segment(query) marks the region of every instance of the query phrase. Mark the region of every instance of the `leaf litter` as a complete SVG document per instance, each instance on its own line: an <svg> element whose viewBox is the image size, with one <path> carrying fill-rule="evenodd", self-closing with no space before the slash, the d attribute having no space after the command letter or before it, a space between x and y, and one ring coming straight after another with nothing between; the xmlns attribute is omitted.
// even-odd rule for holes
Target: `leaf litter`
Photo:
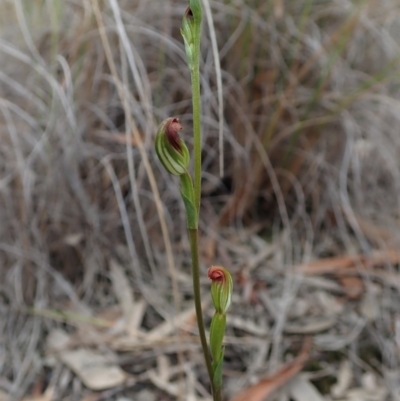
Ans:
<svg viewBox="0 0 400 401"><path fill-rule="evenodd" d="M396 269L386 267L398 264L398 253L390 250L352 256L322 259L292 267L291 275L301 274L303 279L287 315L283 330L283 342L281 346L287 350L280 363L293 353L292 340L298 341L306 335L314 336L314 344L311 350L307 339L298 357L265 376L265 368L268 364L268 349L259 344L272 341L274 319L280 314L283 279L281 272L273 267L275 253L268 244L268 252L260 248L260 257L254 255L251 262L252 276L251 285L253 294L250 298L241 288L245 288L248 282L238 269L233 311L228 318L228 334L226 338L227 357L242 358L246 366L257 366L241 385L242 390L230 385L234 375L234 364L227 362L226 382L233 401L259 401L272 398L279 392L296 401L329 399L325 392L320 391L319 384L323 377L334 377L336 382L328 388L332 396L341 401L365 400L384 401L388 393L383 384L385 379L381 374L368 375L364 366L359 373L356 361L344 350L376 323L383 305L385 288L394 288L393 280L389 285L387 277L397 277ZM52 329L47 337L47 354L45 362L49 367L61 362L82 382L87 399L99 400L111 393L116 395L133 388L142 382L177 400L189 385L192 399L207 399L207 391L199 376L186 373L199 369L203 363L199 350L193 307L190 303L178 315L160 319L158 323L149 327L145 325L151 306L140 295L122 263L110 259L110 278L115 301L100 309L96 315L84 317L78 314L70 304L65 306L61 317L69 327L67 331L59 328ZM299 375L320 352L329 358L329 349L341 350L344 354L330 365L322 358L314 378L308 374ZM341 276L358 278L362 283L362 293L355 297L350 294L345 282L338 280ZM37 395L37 399L56 398L57 389L52 388ZM179 349L186 353L185 366L176 365L175 358ZM239 265L246 262L245 252L235 256ZM144 353L153 362L148 364L145 359L133 357ZM376 364L377 360L372 357L363 364ZM204 310L207 314L210 302L205 299ZM125 363L127 353L134 353ZM130 366L137 368L143 365L136 373ZM184 280L181 285L190 285Z"/></svg>

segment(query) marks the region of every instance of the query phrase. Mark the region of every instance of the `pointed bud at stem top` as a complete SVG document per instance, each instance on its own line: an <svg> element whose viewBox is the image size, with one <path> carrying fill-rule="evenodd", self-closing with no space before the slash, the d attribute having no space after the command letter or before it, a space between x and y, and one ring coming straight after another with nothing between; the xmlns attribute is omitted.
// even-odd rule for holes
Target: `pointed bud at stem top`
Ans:
<svg viewBox="0 0 400 401"><path fill-rule="evenodd" d="M185 13L183 18L182 23L181 33L184 40L185 50L190 64L193 62L194 50L196 35L196 27L192 11L190 7L188 7Z"/></svg>
<svg viewBox="0 0 400 401"><path fill-rule="evenodd" d="M233 281L231 276L227 269L221 266L212 266L208 271L208 278L212 280L211 289L211 294L213 303L217 313L225 314L230 306L231 302L233 287Z"/></svg>
<svg viewBox="0 0 400 401"><path fill-rule="evenodd" d="M201 24L202 16L202 9L201 0L189 0L189 6L190 12L194 19L196 23L200 25Z"/></svg>
<svg viewBox="0 0 400 401"><path fill-rule="evenodd" d="M168 118L162 122L157 132L155 143L155 149L158 156L165 169L171 174L179 176L186 173L190 160L190 154L183 140L179 136L178 132L183 128L179 122L179 118Z"/></svg>
<svg viewBox="0 0 400 401"><path fill-rule="evenodd" d="M202 15L202 9L200 0L189 0L189 7L187 8L183 17L181 32L184 40L185 48L189 63L189 66L193 69L196 58L198 60L200 49L200 38Z"/></svg>

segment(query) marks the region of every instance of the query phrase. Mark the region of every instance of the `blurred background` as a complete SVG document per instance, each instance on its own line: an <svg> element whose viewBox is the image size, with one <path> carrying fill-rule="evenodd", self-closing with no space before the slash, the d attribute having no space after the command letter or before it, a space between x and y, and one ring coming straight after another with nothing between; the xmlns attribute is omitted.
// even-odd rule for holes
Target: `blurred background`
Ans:
<svg viewBox="0 0 400 401"><path fill-rule="evenodd" d="M212 264L222 264L233 273L235 292L228 320L224 372L227 401L261 380L258 390L241 397L247 401L400 400L400 252L400 3L394 0L203 0L204 12L201 66L203 151L203 189L200 244L205 318L209 323L212 313L206 269ZM188 3L182 0L0 0L0 400L138 400L211 400L196 330L192 300L189 247L177 180L165 172L154 155L153 143L158 124L167 117L178 116L183 127L182 136L191 150L191 87L179 25ZM219 147L220 134L223 138L223 153Z"/></svg>

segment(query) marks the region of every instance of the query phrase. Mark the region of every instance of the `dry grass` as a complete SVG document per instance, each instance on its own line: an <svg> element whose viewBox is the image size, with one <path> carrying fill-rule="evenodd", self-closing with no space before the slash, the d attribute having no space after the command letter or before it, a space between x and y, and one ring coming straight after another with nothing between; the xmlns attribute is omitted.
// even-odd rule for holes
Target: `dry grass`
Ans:
<svg viewBox="0 0 400 401"><path fill-rule="evenodd" d="M90 393L59 359L47 356L46 337L55 328L63 328L73 339L68 349L84 346L110 353L129 376L127 384L99 394L112 400L123 394L134 399L176 399L188 390L191 400L207 399L201 355L190 321L178 317L191 306L188 250L183 211L176 182L162 171L154 156L152 145L157 123L168 116L179 115L189 144L191 118L189 77L178 27L187 3L181 1L3 0L0 16L0 234L0 389L15 399L51 388L54 399L81 399ZM282 364L298 348L305 331L315 336L308 377L329 400L339 367L350 366L351 382L339 398L346 399L347 389L369 388L372 374L376 389L388 388L380 399L399 399L400 332L397 260L384 261L350 277L303 277L294 266L321 257L364 254L399 247L400 191L400 7L396 0L324 1L210 1L213 23L204 23L202 70L204 150L203 263L224 263L236 276L236 292L228 329L226 373L229 395ZM145 342L145 332L159 329L164 321L183 328ZM123 268L123 295L132 292L133 298L121 296L109 263L116 260ZM133 304L137 320L132 331L115 328ZM219 177L218 135L222 128L225 142L223 181ZM218 46L221 72L215 62L215 42Z"/></svg>

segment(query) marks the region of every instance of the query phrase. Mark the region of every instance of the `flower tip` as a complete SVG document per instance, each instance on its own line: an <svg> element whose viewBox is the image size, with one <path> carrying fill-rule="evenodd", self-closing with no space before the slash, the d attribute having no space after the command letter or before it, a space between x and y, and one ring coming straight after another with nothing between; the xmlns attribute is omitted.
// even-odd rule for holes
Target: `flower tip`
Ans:
<svg viewBox="0 0 400 401"><path fill-rule="evenodd" d="M220 266L211 266L208 270L208 278L213 281L218 282L223 282L225 281L225 277L224 268Z"/></svg>
<svg viewBox="0 0 400 401"><path fill-rule="evenodd" d="M211 295L215 309L216 309L217 313L225 314L231 304L231 300L233 288L233 283L232 278L228 270L221 266L211 266L208 271L208 278L212 281L211 286Z"/></svg>
<svg viewBox="0 0 400 401"><path fill-rule="evenodd" d="M173 117L169 119L169 128L177 133L179 131L183 129L183 126L180 124L179 119L180 118L174 117Z"/></svg>
<svg viewBox="0 0 400 401"><path fill-rule="evenodd" d="M184 17L189 18L193 18L193 13L191 7L190 9L190 5L186 10L184 16Z"/></svg>
<svg viewBox="0 0 400 401"><path fill-rule="evenodd" d="M173 118L168 118L165 125L166 138L170 145L177 151L181 153L182 153L182 147L178 132L183 129L182 125L179 122L179 118L175 117Z"/></svg>
<svg viewBox="0 0 400 401"><path fill-rule="evenodd" d="M173 117L172 119L172 123L175 123L179 124L180 128L178 129L183 129L183 128L179 123L179 118L177 117Z"/></svg>
<svg viewBox="0 0 400 401"><path fill-rule="evenodd" d="M171 117L164 120L161 124L157 132L155 142L155 149L158 156L165 169L171 174L179 176L186 173L190 160L190 154L184 142L179 136L178 132L183 129L177 117Z"/></svg>

